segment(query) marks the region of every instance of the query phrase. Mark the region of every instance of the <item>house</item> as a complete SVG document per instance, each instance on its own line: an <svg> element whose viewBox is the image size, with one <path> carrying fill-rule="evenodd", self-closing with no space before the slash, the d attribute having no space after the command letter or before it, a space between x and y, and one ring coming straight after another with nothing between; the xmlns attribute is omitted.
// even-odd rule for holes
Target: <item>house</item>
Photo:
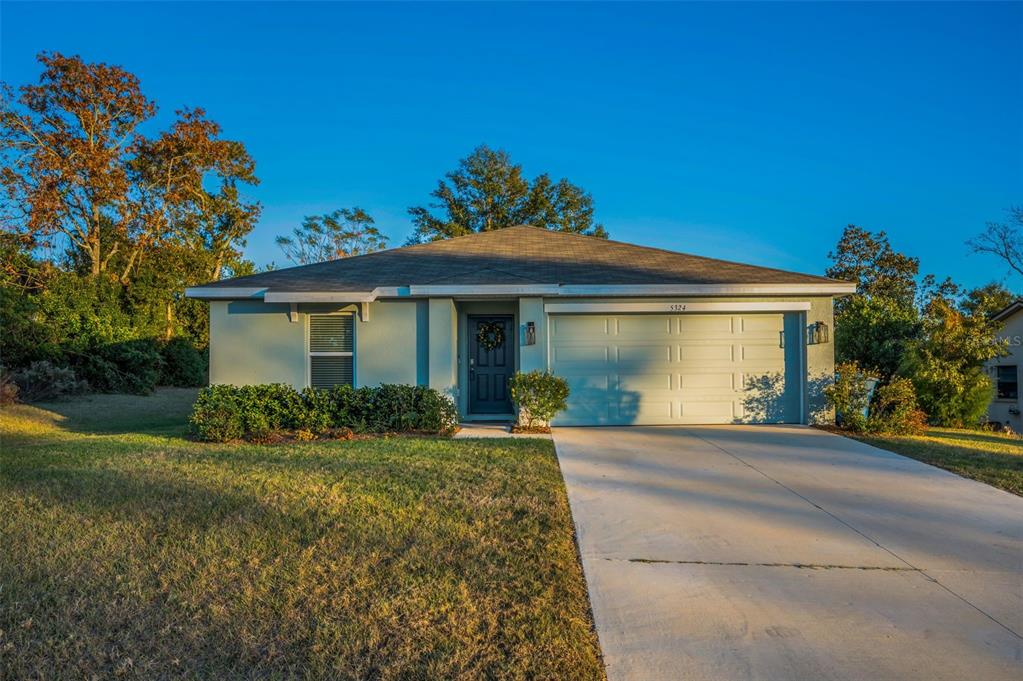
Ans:
<svg viewBox="0 0 1023 681"><path fill-rule="evenodd" d="M988 421L1010 426L1017 433L1023 432L1023 419L1021 415L1023 408L1019 390L1020 378L1020 368L1023 363L1023 298L1014 302L993 316L993 320L1002 323L1002 327L998 334L998 338L1007 344L1008 355L991 360L987 365L996 389L995 397L988 408Z"/></svg>
<svg viewBox="0 0 1023 681"><path fill-rule="evenodd" d="M396 383L428 385L452 397L466 421L513 418L507 382L515 371L549 370L568 379L571 391L568 408L554 423L565 425L682 424L750 422L807 423L825 411L821 387L834 373L834 347L831 337L833 297L855 291L848 282L526 226L515 227L216 282L187 290L187 296L210 301L210 382L244 384L283 382L296 387Z"/></svg>

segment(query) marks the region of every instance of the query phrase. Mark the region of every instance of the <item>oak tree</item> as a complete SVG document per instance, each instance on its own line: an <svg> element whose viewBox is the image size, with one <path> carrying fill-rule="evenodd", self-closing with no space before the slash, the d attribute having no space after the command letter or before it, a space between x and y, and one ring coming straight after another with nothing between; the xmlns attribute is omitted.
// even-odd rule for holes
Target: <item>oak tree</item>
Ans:
<svg viewBox="0 0 1023 681"><path fill-rule="evenodd" d="M507 152L480 145L467 157L459 161L458 168L446 174L431 194L435 201L427 206L413 206L409 210L415 229L409 243L420 243L525 224L553 230L579 233L606 238L607 233L603 226L593 221L593 201L590 194L563 178L555 182L545 173L530 180L523 175L522 166L512 163Z"/></svg>

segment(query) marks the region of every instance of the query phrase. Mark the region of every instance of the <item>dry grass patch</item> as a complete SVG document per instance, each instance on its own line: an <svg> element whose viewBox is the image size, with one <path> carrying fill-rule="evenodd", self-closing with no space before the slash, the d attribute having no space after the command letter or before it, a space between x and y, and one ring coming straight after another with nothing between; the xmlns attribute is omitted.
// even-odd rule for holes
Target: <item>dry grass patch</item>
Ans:
<svg viewBox="0 0 1023 681"><path fill-rule="evenodd" d="M93 397L88 402L7 409L0 418L0 545L0 669L15 678L109 677L140 678L603 678L563 484L549 440L463 440L396 438L276 446L199 444L182 438L189 391L163 391L152 398Z"/></svg>
<svg viewBox="0 0 1023 681"><path fill-rule="evenodd" d="M930 428L924 435L915 436L850 435L861 441L950 471L962 476L983 482L1023 497L1023 441L1018 437L988 431Z"/></svg>

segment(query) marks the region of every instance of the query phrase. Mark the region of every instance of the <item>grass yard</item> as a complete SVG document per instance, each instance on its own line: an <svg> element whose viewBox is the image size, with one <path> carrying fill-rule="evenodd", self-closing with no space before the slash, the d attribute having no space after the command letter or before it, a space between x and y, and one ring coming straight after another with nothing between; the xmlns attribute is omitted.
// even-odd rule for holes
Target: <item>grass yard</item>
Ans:
<svg viewBox="0 0 1023 681"><path fill-rule="evenodd" d="M986 431L931 428L922 436L895 436L855 435L856 439L991 485L1023 497L1023 441L1016 437Z"/></svg>
<svg viewBox="0 0 1023 681"><path fill-rule="evenodd" d="M396 438L275 446L198 444L182 438L194 391L165 389L151 397L97 396L70 403L4 408L0 423L0 676L8 678L303 678L372 679L495 678L600 679L604 676L574 541L566 495L551 442L544 440L461 440Z"/></svg>

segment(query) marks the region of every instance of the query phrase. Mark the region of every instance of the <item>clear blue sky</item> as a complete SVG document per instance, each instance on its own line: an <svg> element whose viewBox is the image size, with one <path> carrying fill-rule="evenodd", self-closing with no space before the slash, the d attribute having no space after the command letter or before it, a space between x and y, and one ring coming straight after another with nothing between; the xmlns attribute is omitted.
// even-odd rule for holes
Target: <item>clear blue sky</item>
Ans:
<svg viewBox="0 0 1023 681"><path fill-rule="evenodd" d="M18 85L38 77L37 51L54 50L120 65L140 76L145 92L161 105L161 126L178 106L201 106L255 156L262 184L250 194L264 204L264 216L249 241L248 255L257 261L285 263L272 241L308 215L355 204L368 210L396 245L412 231L405 208L426 201L438 178L479 143L505 148L529 175L544 171L571 179L594 194L597 216L616 239L809 272L820 272L845 223L887 230L897 248L921 257L924 270L972 285L1003 278L1004 269L993 260L968 254L963 242L1023 196L1023 4L890 4L501 5L189 4L20 4L3 2L0 75ZM1021 291L1023 279L1007 281Z"/></svg>

